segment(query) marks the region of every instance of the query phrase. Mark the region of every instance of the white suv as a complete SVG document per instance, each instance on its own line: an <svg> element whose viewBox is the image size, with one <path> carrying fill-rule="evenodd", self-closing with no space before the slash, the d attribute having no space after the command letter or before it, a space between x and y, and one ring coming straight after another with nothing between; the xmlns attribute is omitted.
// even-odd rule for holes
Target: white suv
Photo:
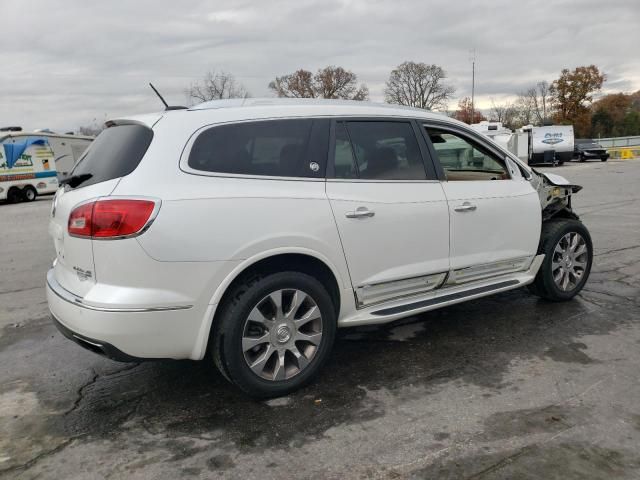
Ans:
<svg viewBox="0 0 640 480"><path fill-rule="evenodd" d="M208 102L192 108L110 121L55 195L49 224L58 257L47 276L49 307L61 332L84 347L118 360L166 358L201 360L208 351L223 375L251 396L280 396L307 383L327 359L338 327L384 323L448 305L528 285L532 291L550 300L568 300L582 290L592 263L592 244L588 232L571 209L570 196L581 188L557 176L538 174L483 135L450 118L421 110L356 102L251 99Z"/></svg>

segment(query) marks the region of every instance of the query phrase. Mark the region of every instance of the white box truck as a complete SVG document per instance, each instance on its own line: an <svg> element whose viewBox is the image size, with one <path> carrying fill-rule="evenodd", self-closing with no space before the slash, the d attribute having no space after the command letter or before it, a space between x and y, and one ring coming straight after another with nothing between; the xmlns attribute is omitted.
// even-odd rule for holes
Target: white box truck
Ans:
<svg viewBox="0 0 640 480"><path fill-rule="evenodd" d="M58 134L48 131L23 132L20 127L0 128L0 200L6 199L13 203L22 200L33 201L39 195L51 193L55 193L59 180L67 176L71 171L81 156L91 143L94 137L65 134Z"/></svg>
<svg viewBox="0 0 640 480"><path fill-rule="evenodd" d="M32 201L39 195L53 193L58 189L58 181L55 163L54 153L45 137L24 135L18 136L7 135L0 143L0 200L7 200L13 203L23 200Z"/></svg>

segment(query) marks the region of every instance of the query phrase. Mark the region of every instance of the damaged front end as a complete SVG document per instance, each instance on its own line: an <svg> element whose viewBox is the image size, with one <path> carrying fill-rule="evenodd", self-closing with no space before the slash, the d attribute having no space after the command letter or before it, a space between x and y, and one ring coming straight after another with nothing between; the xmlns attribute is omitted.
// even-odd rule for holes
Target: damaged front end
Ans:
<svg viewBox="0 0 640 480"><path fill-rule="evenodd" d="M542 210L542 220L545 221L555 217L579 219L578 215L572 210L571 201L572 194L579 192L583 187L572 184L563 177L555 174L537 172L535 169L531 169L532 173L531 183L537 191L539 196Z"/></svg>

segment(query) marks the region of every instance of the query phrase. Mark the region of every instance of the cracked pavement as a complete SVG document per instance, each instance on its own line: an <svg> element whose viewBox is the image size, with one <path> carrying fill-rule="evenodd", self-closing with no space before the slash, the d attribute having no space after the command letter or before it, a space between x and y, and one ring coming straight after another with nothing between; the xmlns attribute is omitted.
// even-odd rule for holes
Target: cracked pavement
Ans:
<svg viewBox="0 0 640 480"><path fill-rule="evenodd" d="M249 400L232 387L206 362L172 361L127 364L108 361L64 339L49 320L44 293L44 278L54 254L47 231L50 197L29 204L1 205L0 311L0 478L4 479L283 478L591 479L640 478L640 160L571 164L551 170L586 188L574 197L574 207L592 233L596 255L591 276L582 294L571 303L548 303L519 290L431 312L387 326L341 330L330 361L314 385L287 397L263 402Z"/></svg>

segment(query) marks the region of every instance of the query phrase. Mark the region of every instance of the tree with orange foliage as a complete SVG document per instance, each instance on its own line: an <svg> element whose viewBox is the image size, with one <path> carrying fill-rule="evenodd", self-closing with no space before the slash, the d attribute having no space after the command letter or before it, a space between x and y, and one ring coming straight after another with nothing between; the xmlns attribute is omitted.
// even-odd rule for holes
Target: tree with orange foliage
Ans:
<svg viewBox="0 0 640 480"><path fill-rule="evenodd" d="M559 123L571 123L578 117L585 113L593 99L593 94L598 92L601 88L606 78L605 74L601 73L596 65L576 67L572 72L568 69L563 69L559 78L553 81L550 90L552 101L556 110L555 121Z"/></svg>
<svg viewBox="0 0 640 480"><path fill-rule="evenodd" d="M453 118L468 124L477 123L487 119L481 112L472 108L472 103L470 97L465 97L460 99L458 105L458 109L454 112ZM472 110L473 112L473 119L472 116Z"/></svg>

